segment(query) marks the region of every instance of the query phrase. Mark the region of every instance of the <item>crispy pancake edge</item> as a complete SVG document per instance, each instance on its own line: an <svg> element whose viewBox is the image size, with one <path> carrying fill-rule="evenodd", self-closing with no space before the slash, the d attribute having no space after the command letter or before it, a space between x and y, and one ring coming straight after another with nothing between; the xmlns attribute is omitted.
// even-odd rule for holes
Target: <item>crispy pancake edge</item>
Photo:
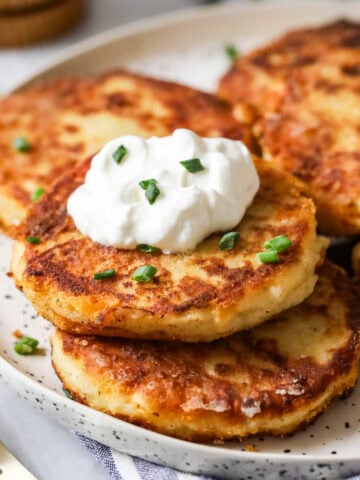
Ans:
<svg viewBox="0 0 360 480"><path fill-rule="evenodd" d="M259 160L257 165L266 181L261 191L257 206L253 205L254 219L250 209L239 227L241 232L248 216L252 238L248 241L245 230L243 244L239 242L236 250L222 253L218 249L219 235L213 235L203 242L190 255L154 256L135 251L123 251L97 244L78 233L67 215L64 199L82 180L90 163L86 162L58 182L50 193L34 205L25 222L14 231L16 239L11 267L16 285L22 289L39 313L62 329L78 333L124 336L134 338L176 339L190 342L210 341L259 324L282 310L299 303L311 293L316 282L315 267L322 259L328 241L316 237L313 203L302 190L302 185L292 177ZM294 246L283 257L279 264L253 265L241 256L241 249L256 248L254 254L248 256L255 262L255 252L263 249L261 226L258 215L281 221L281 230L267 225L268 236L287 232L294 241ZM132 284L127 269L150 263L157 265L159 278L148 284ZM113 281L95 282L91 273L115 266L118 261L118 278ZM261 203L270 198L279 207L287 208L286 212L265 214L266 206ZM39 245L29 245L25 240L28 235L43 237ZM181 278L173 283L175 265L177 270L181 267ZM233 265L236 257L241 264L239 268ZM279 293L273 289L274 285L282 286ZM230 269L225 263L232 261ZM60 260L55 256L59 250ZM94 263L90 272L90 262Z"/></svg>
<svg viewBox="0 0 360 480"><path fill-rule="evenodd" d="M344 126L340 129L331 125L331 108L321 116L320 102L325 99L313 97L317 92L323 94L327 91L329 95L328 103L334 102L337 96L348 95L347 104L352 105L353 115L349 116L353 122L360 105L359 75L360 47L360 24L346 20L341 20L313 28L295 29L238 59L219 84L218 94L235 104L234 112L242 108L242 102L248 102L261 120L257 123L253 119L254 129L265 159L275 162L279 167L296 175L309 185L309 191L316 204L319 229L322 233L333 235L356 235L360 233L360 205L357 193L360 187L360 155L359 144L354 143L360 127L359 123L344 125L345 120L338 122ZM342 138L347 138L346 148L339 146ZM300 138L297 132L303 132L302 137L311 136L307 142ZM333 118L341 118L345 114L339 111ZM308 107L303 99L308 97L310 102ZM331 71L336 65L338 72ZM352 127L353 135L348 136ZM297 96L298 100L292 101Z"/></svg>
<svg viewBox="0 0 360 480"><path fill-rule="evenodd" d="M117 417L159 432L185 439L199 441L241 439L254 434L285 435L296 431L310 423L338 398L348 394L354 386L358 375L360 310L354 286L341 269L328 263L319 270L331 280L333 288L329 305L325 306L320 294L310 297L311 306L308 301L278 316L274 325L297 312L307 317L322 315L323 322L326 314L338 319L335 324L328 320L332 338L336 339L338 321L342 332L341 345L336 348L323 347L329 355L326 361L318 362L307 356L296 359L283 357L273 343L256 346L255 340L263 328L271 329L271 323L214 343L214 347L208 345L174 344L90 337L76 336L55 329L52 336L53 364L64 385L73 395L76 400ZM259 369L249 370L250 386L251 396L245 398L240 384L232 381L231 367L227 363L232 361L233 349L224 356L212 358L218 344L226 345L242 335L259 360ZM295 380L301 394L279 387L284 383ZM262 370L261 358L267 365L276 364L274 372ZM259 390L256 385L265 380L269 382L270 390ZM210 370L203 370L209 361L218 363ZM341 307L334 313L335 304L340 301ZM342 307L347 317L342 317Z"/></svg>

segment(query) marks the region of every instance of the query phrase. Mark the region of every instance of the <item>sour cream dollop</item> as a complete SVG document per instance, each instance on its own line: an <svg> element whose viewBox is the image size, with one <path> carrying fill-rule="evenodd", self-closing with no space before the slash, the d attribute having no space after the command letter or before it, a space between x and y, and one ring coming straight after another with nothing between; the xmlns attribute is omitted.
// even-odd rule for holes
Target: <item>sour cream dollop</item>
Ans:
<svg viewBox="0 0 360 480"><path fill-rule="evenodd" d="M184 252L193 249L210 234L221 231L229 231L240 222L259 188L259 178L248 150L242 142L221 138L203 138L186 129L177 129L169 137L154 137L147 139L131 135L121 137L108 142L93 159L84 184L77 188L68 199L67 209L76 226L82 233L98 243L123 249L135 249L138 244L146 244L160 248L165 253ZM153 204L149 203L139 182L155 178L160 193ZM195 173L189 172L180 162L198 157L204 169ZM127 151L119 164L114 160L113 154L122 145Z"/></svg>

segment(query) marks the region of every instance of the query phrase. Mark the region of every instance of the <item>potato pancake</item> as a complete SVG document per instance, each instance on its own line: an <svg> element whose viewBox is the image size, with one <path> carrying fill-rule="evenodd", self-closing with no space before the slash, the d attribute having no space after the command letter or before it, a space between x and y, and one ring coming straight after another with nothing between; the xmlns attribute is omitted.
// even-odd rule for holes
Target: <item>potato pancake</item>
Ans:
<svg viewBox="0 0 360 480"><path fill-rule="evenodd" d="M74 399L100 411L159 432L184 439L202 441L240 439L255 434L267 434L282 435L291 433L310 423L338 397L348 393L354 387L358 374L360 309L355 288L342 269L326 262L319 270L320 279L313 294L300 305L284 312L261 326L209 344L189 344L169 342L156 342L74 335L55 329L52 335L52 356L53 364L66 389L70 391Z"/></svg>
<svg viewBox="0 0 360 480"><path fill-rule="evenodd" d="M322 232L334 235L354 235L360 232L360 24L347 21L339 21L322 27L298 30L289 33L277 40L240 58L220 83L219 92L221 96L233 102L249 102L260 119L254 130L259 139L264 158L275 163L281 168L295 175L307 184L316 204L319 227Z"/></svg>
<svg viewBox="0 0 360 480"><path fill-rule="evenodd" d="M12 269L16 285L21 288L40 314L64 330L76 333L123 336L133 338L181 340L191 342L210 341L259 324L281 311L303 301L313 290L317 278L315 267L322 259L327 243L325 239L316 237L315 207L303 190L301 182L261 160L255 161L261 183L260 189L240 224L234 228L241 235L234 250L219 250L219 241L222 234L211 235L190 252L170 255L145 253L138 250L123 250L98 244L80 233L67 213L66 204L69 194L82 184L90 165L90 158L58 181L30 210L26 220L13 232L16 240L12 262ZM260 263L256 254L264 249L264 242L281 234L286 235L294 245L280 254L280 263ZM158 270L152 282L142 283L132 280L132 275L138 267L151 264ZM114 278L99 281L93 278L94 273L114 269L116 273ZM27 237L38 237L39 244L27 243Z"/></svg>
<svg viewBox="0 0 360 480"><path fill-rule="evenodd" d="M146 137L154 135L163 136L171 134L176 128L185 127L204 137L225 137L242 140L251 148L251 136L249 130L234 118L229 105L213 96L177 84L144 77L123 71L116 71L94 78L63 78L52 80L0 100L0 223L5 228L14 223L18 223L24 216L26 207L31 203L31 195L39 188L46 188L59 176L79 161L96 152L110 139L127 134L132 134Z"/></svg>

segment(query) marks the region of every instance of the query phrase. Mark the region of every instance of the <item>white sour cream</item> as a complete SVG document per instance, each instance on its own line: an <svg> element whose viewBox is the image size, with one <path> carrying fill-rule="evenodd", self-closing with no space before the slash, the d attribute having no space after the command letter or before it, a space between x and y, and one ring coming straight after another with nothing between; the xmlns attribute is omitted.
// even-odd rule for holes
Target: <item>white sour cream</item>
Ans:
<svg viewBox="0 0 360 480"><path fill-rule="evenodd" d="M131 135L121 137L108 142L93 159L84 184L74 191L67 201L68 212L79 230L97 243L125 249L135 249L137 244L146 244L158 247L165 253L182 252L192 249L211 233L230 230L239 223L259 188L259 179L248 150L242 142L221 138L203 138L186 129L177 129L171 136L146 139ZM138 182L155 178L160 194L151 206ZM179 162L198 157L205 170L192 174ZM121 144L126 148L127 153L119 164L111 157Z"/></svg>

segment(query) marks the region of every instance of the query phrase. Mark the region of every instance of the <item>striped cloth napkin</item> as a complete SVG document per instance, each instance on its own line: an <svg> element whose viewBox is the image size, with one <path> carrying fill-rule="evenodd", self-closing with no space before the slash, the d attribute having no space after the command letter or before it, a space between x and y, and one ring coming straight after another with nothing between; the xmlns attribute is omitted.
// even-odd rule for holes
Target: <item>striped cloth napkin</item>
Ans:
<svg viewBox="0 0 360 480"><path fill-rule="evenodd" d="M117 451L96 441L79 434L77 435L88 450L91 453L95 456L97 462L103 465L109 474L109 477L113 480L215 480L215 477L193 475L177 471L170 468L161 466ZM353 477L348 477L342 480L360 480L360 474ZM286 480L295 480L287 478Z"/></svg>
<svg viewBox="0 0 360 480"><path fill-rule="evenodd" d="M113 480L212 480L212 478L207 476L197 476L177 471L170 468L161 466L117 451L96 441L79 434L77 435L90 453L94 455L97 462L103 465L109 474L109 477ZM360 480L360 476L359 478L354 480Z"/></svg>

